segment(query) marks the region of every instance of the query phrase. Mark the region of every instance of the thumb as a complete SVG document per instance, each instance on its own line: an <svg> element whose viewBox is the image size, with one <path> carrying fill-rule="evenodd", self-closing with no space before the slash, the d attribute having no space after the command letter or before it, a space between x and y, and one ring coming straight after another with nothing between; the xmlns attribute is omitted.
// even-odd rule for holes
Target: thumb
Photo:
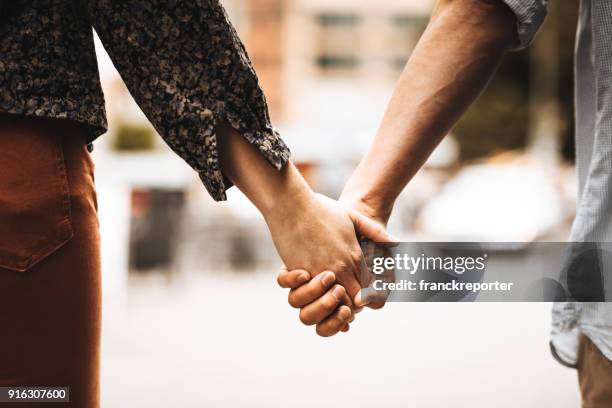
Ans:
<svg viewBox="0 0 612 408"><path fill-rule="evenodd" d="M348 215L351 220L358 235L361 235L365 238L378 243L392 243L399 242L399 239L388 233L382 225L353 209L347 208Z"/></svg>

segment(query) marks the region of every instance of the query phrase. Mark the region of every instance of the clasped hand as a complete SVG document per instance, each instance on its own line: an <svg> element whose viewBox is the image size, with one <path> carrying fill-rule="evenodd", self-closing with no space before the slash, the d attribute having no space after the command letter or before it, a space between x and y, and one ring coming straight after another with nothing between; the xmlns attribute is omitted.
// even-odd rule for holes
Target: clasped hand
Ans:
<svg viewBox="0 0 612 408"><path fill-rule="evenodd" d="M366 270L364 258L358 239L360 237L376 242L396 242L385 230L383 221L369 218L349 204L337 202L327 197L313 193L309 198L298 200L289 214L278 214L266 219L277 249L285 265L278 275L278 283L281 287L290 289L288 300L291 306L300 309L299 318L306 325L316 325L317 334L327 337L342 331L347 331L357 312L365 306L376 309L383 307L385 299L375 297L362 299L361 292L362 284L366 284L364 274Z"/></svg>

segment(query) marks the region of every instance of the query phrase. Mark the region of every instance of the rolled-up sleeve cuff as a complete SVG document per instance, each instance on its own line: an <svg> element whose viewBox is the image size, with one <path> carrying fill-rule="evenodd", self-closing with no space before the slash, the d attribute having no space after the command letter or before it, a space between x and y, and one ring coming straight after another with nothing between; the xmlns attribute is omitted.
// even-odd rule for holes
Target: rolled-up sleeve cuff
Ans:
<svg viewBox="0 0 612 408"><path fill-rule="evenodd" d="M206 165L198 173L206 189L215 201L224 201L227 199L226 190L233 186L231 181L224 176L221 170L217 148L217 137L215 129L219 120L225 120L252 145L256 148L261 155L276 169L279 170L290 160L290 150L272 127L268 121L263 127L256 129L252 129L246 126L242 119L241 113L227 111L215 116L210 123L203 125L201 129L210 129L212 133L208 136L204 136L204 146L206 161Z"/></svg>
<svg viewBox="0 0 612 408"><path fill-rule="evenodd" d="M517 31L519 43L515 49L521 49L530 45L543 22L547 13L547 0L502 0L513 12L515 14L517 21Z"/></svg>

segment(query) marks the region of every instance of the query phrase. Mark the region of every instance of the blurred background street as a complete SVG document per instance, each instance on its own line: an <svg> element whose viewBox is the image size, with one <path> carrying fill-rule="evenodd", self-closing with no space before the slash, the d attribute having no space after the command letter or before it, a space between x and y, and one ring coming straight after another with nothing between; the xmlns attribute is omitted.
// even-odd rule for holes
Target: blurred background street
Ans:
<svg viewBox="0 0 612 408"><path fill-rule="evenodd" d="M348 333L329 340L315 337L314 329L302 327L274 280L280 264L262 218L241 193L230 189L228 203L213 203L194 172L165 146L133 101L98 40L97 49L110 126L109 133L95 142L96 183L98 190L103 253L104 309L102 407L287 407L326 406L504 407L579 406L575 372L555 363L548 350L550 304L391 304L380 312L364 311ZM399 197L389 229L403 240L496 241L566 241L574 212L577 189L573 161L573 107L572 58L577 2L554 2L545 26L530 49L508 55L491 85ZM292 151L292 158L314 190L335 198L372 141L395 83L427 23L433 0L324 0L223 0L229 14L246 45L269 102L273 122Z"/></svg>
<svg viewBox="0 0 612 408"><path fill-rule="evenodd" d="M156 278L135 282L129 289L129 300L124 310L106 313L102 366L102 407L109 407L263 407L417 407L574 408L580 405L575 371L560 366L550 355L547 347L550 305L545 303L410 303L390 303L381 311L366 310L359 315L350 332L330 339L317 338L313 329L298 324L297 312L286 305L285 293L276 288L273 274L267 271L245 275L217 272L173 285Z"/></svg>

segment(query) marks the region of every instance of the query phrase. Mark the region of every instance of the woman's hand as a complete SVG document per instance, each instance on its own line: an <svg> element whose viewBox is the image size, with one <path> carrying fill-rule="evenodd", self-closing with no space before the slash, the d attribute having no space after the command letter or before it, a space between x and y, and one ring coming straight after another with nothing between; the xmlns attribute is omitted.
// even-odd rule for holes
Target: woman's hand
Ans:
<svg viewBox="0 0 612 408"><path fill-rule="evenodd" d="M288 298L289 304L295 308L301 309L299 315L301 321L306 325L316 324L316 333L323 337L329 337L341 331L349 331L349 323L354 320L354 312L348 305L352 303L343 287L337 284L335 274L330 271L326 271L311 279L309 272L302 270L288 271L284 266L278 276L278 283L281 287L291 289Z"/></svg>
<svg viewBox="0 0 612 408"><path fill-rule="evenodd" d="M288 300L291 306L301 309L300 318L303 323L309 325L316 324L317 334L326 337L334 335L340 331L348 331L348 324L355 319L351 309L345 305L352 304L355 312L359 312L364 305L376 309L383 307L386 298L374 296L362 300L359 291L356 296L351 298L350 303L338 297L333 296L334 289L339 292L341 287L334 285L336 278L333 272L327 271L314 277L306 269L288 270L284 266L278 276L278 283L281 287L290 289ZM352 221L355 235L377 242L396 242L397 240L385 231L386 220L378 219L373 219L356 210L345 205L339 204ZM367 211L364 205L354 202L353 206L365 212Z"/></svg>
<svg viewBox="0 0 612 408"><path fill-rule="evenodd" d="M391 239L380 225L373 222L366 217L324 196L310 193L307 197L294 197L292 206L279 201L277 209L264 214L278 252L288 270L307 270L313 278L324 271L334 271L337 282L346 289L351 299L355 297L361 288L359 279L364 265L363 258L356 231L365 230L377 240L386 241Z"/></svg>

